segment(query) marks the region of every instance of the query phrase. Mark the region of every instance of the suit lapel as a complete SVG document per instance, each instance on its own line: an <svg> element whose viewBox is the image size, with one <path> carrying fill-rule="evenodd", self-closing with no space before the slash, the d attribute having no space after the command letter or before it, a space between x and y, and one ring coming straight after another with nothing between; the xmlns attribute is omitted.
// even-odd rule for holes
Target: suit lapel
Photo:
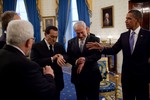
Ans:
<svg viewBox="0 0 150 100"><path fill-rule="evenodd" d="M130 31L128 31L126 37L123 38L123 40L127 46L127 50L130 55L131 55L130 45L129 41L130 35Z"/></svg>
<svg viewBox="0 0 150 100"><path fill-rule="evenodd" d="M58 49L60 49L57 42L54 44L54 54L60 53L59 52L60 50Z"/></svg>
<svg viewBox="0 0 150 100"><path fill-rule="evenodd" d="M80 51L79 42L77 42L78 48L79 46L79 50L82 54L83 51L83 54L86 49L86 45L85 45L89 40L89 36L87 36L87 37L84 44L82 52ZM78 39L77 38L77 40L78 40Z"/></svg>
<svg viewBox="0 0 150 100"><path fill-rule="evenodd" d="M42 45L40 46L43 46L42 51L45 53L43 54L48 54L49 57L53 56L51 55L49 49L46 44L45 40L43 39L41 42Z"/></svg>
<svg viewBox="0 0 150 100"><path fill-rule="evenodd" d="M86 43L89 41L90 37L88 35L87 37L84 44L83 51L87 50L86 49Z"/></svg>
<svg viewBox="0 0 150 100"><path fill-rule="evenodd" d="M75 45L74 43L75 47L78 47L77 50L78 51L80 52L79 41L77 37L75 39Z"/></svg>
<svg viewBox="0 0 150 100"><path fill-rule="evenodd" d="M140 46L144 37L144 33L143 35L142 30L141 28L140 31L138 35L137 41L135 45L134 51L136 51Z"/></svg>

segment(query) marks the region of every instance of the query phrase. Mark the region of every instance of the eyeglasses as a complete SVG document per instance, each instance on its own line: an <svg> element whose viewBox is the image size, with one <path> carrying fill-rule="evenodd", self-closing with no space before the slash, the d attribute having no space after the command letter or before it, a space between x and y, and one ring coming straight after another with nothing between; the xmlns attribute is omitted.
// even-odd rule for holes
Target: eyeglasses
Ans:
<svg viewBox="0 0 150 100"><path fill-rule="evenodd" d="M48 34L47 36L50 38L54 39L55 37L57 40L57 36L55 36Z"/></svg>
<svg viewBox="0 0 150 100"><path fill-rule="evenodd" d="M33 40L33 42L35 42L35 38L29 38Z"/></svg>

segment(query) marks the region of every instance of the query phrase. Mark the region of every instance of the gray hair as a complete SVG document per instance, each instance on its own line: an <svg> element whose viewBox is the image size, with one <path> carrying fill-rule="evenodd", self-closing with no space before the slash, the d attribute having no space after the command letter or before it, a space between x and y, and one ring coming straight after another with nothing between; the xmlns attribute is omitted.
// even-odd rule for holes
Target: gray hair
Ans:
<svg viewBox="0 0 150 100"><path fill-rule="evenodd" d="M29 39L34 37L34 32L32 24L28 21L22 20L14 20L10 21L7 28L7 31L6 38L7 36L6 40L7 44L14 45L19 46L17 45L23 44Z"/></svg>
<svg viewBox="0 0 150 100"><path fill-rule="evenodd" d="M78 29L76 28L79 27L84 27L86 30L86 25L84 21L77 21L74 25L74 30Z"/></svg>

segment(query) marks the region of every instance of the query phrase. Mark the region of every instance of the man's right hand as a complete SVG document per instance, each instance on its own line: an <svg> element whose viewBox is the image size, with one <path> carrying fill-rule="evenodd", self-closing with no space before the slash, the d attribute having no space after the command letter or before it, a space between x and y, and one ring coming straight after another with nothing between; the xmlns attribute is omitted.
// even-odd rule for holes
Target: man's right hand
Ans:
<svg viewBox="0 0 150 100"><path fill-rule="evenodd" d="M90 50L95 49L100 50L100 51L104 49L104 47L101 43L95 42L88 42L86 45L86 47Z"/></svg>
<svg viewBox="0 0 150 100"><path fill-rule="evenodd" d="M49 74L53 76L54 79L54 73L52 68L51 67L51 66L46 65L43 69L43 71L44 75Z"/></svg>

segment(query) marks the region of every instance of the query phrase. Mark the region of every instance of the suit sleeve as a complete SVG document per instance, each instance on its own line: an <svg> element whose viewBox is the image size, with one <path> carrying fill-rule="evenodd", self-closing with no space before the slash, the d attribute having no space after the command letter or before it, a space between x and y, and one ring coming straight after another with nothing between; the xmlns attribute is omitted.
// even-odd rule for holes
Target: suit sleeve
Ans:
<svg viewBox="0 0 150 100"><path fill-rule="evenodd" d="M88 63L92 63L100 59L101 57L101 53L99 53L99 50L88 50L87 55L85 58L86 58L86 62ZM100 38L94 36L90 36L90 42L100 42Z"/></svg>
<svg viewBox="0 0 150 100"><path fill-rule="evenodd" d="M50 57L49 56L42 58L40 57L40 53L45 51L42 51L41 47L36 46L38 45L33 45L31 51L30 56L31 60L32 60L38 63L40 66L45 67L45 65L52 65L52 61Z"/></svg>
<svg viewBox="0 0 150 100"><path fill-rule="evenodd" d="M122 34L115 44L111 47L105 47L103 51L102 52L103 54L114 55L118 53L122 48L122 38L123 40L122 36Z"/></svg>
<svg viewBox="0 0 150 100"><path fill-rule="evenodd" d="M41 72L40 67L39 65L33 62L28 62L28 66L24 66L22 73L24 76L25 83L24 85L28 88L25 88L30 90L30 89L32 90L30 92L34 93L40 97L38 98L43 98L43 100L47 98L51 98L54 94L56 90L56 88L54 80L52 76L53 75L47 74L48 75L43 75ZM27 65L26 61L24 64L25 65Z"/></svg>

